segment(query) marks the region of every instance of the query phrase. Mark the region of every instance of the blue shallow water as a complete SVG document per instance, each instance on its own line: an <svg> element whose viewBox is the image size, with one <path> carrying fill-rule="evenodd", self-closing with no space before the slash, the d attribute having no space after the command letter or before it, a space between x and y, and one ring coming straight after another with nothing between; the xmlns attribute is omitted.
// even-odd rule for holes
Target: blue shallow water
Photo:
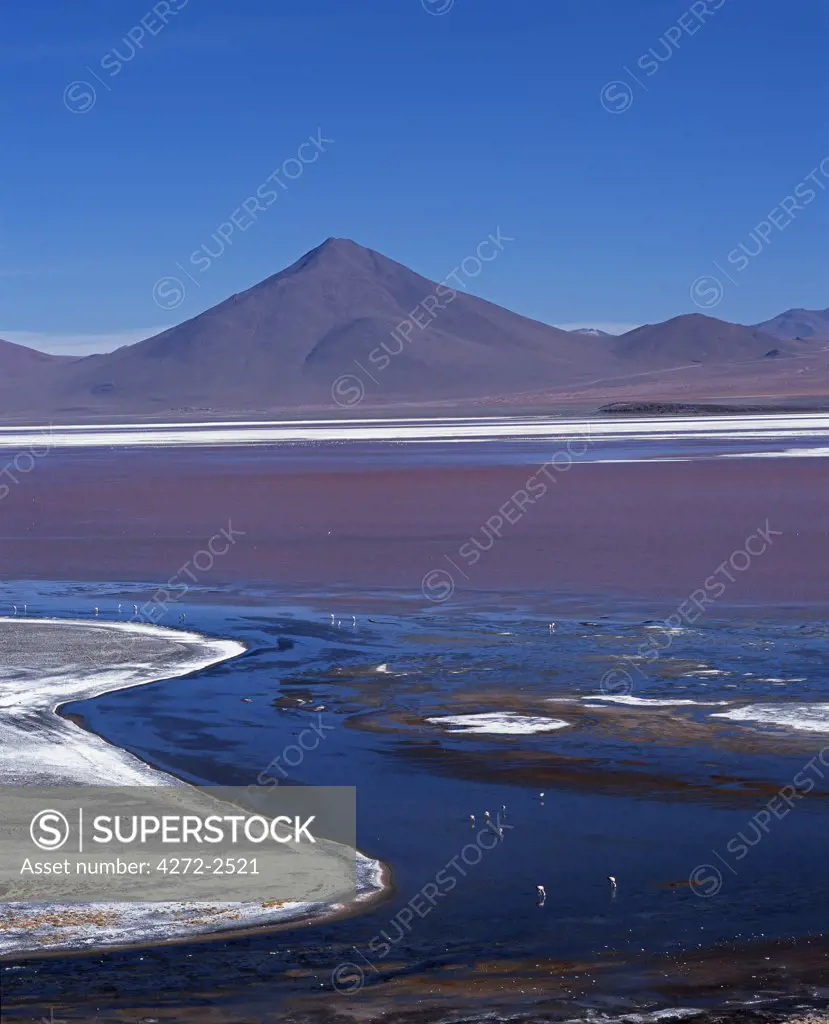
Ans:
<svg viewBox="0 0 829 1024"><path fill-rule="evenodd" d="M186 606L187 627L247 643L248 655L185 678L119 693L65 708L102 736L167 770L200 784L249 785L278 756L286 772L270 771L283 784L357 785L360 848L394 869L393 898L364 915L312 929L78 960L61 959L2 974L7 997L78 998L91 992L150 1002L161 971L167 993L236 989L256 981L278 999L331 984L331 972L343 959L361 964L369 987L390 970L427 971L497 958L580 960L705 949L719 942L803 936L825 930L825 829L829 768L813 762L829 736L711 719L720 707L635 708L585 707L581 697L601 693L602 678L652 636L644 609L631 607L588 619L567 605L550 633L550 611L506 606L493 595L486 613L457 605L426 613L390 594L353 606L337 594L300 606L279 595L236 589L231 598L205 592ZM783 620L722 610L670 640L670 646L633 676L632 695L643 698L811 703L829 700L829 626L790 614ZM423 720L433 716L504 710L561 717L571 728L528 736L454 735ZM29 613L74 615L132 599L114 588L35 585L27 591ZM773 816L759 833L754 816L812 760L813 789L782 819ZM441 870L455 882L423 919L396 916ZM493 815L506 804L503 839L471 852L488 808ZM315 722L323 724L324 741L298 759L297 738ZM687 883L699 864L715 868L699 875L703 896ZM288 981L279 972L301 966L306 976ZM738 859L734 839L754 841ZM549 893L543 907L535 899L539 882ZM161 623L176 626L178 607ZM579 702L544 704L559 695Z"/></svg>

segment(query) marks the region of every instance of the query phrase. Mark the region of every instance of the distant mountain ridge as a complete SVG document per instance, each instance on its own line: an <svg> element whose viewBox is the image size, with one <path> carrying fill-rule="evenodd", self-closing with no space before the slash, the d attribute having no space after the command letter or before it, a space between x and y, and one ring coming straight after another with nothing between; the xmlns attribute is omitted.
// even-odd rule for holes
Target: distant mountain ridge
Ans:
<svg viewBox="0 0 829 1024"><path fill-rule="evenodd" d="M829 339L829 308L822 310L808 310L800 308L795 308L786 311L771 319L762 323L755 325L756 328L772 335L777 338L785 340L818 338Z"/></svg>
<svg viewBox="0 0 829 1024"><path fill-rule="evenodd" d="M652 369L669 368L699 363L740 362L763 358L774 350L793 355L800 354L800 347L794 344L781 343L772 336L757 329L726 322L698 313L679 316L659 324L639 327L619 337L613 346L617 355L623 359L631 359L639 363L646 360Z"/></svg>
<svg viewBox="0 0 829 1024"><path fill-rule="evenodd" d="M27 346L4 340L0 340L0 360L4 373L12 373L16 370L24 371L28 368L34 366L61 365L74 361L79 357L48 354Z"/></svg>
<svg viewBox="0 0 829 1024"><path fill-rule="evenodd" d="M81 358L50 356L4 342L0 349L0 415L64 416L175 415L180 412L275 414L296 409L329 411L355 406L391 408L456 402L496 408L517 396L607 384L609 400L620 398L620 381L688 366L735 367L775 354L782 365L806 344L695 313L614 336L594 331L566 331L530 319L445 284L437 284L381 254L349 240L331 238L286 269L169 330L113 352Z"/></svg>

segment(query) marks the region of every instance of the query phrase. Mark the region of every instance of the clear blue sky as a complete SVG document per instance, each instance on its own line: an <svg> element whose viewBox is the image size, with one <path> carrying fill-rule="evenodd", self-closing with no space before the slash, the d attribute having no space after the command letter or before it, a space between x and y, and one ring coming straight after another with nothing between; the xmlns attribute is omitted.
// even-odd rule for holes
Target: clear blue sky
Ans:
<svg viewBox="0 0 829 1024"><path fill-rule="evenodd" d="M227 0L91 0L83 5L43 0L5 8L0 56L2 138L0 233L0 336L65 339L96 333L126 339L187 318L281 269L328 236L349 236L435 279L444 277L496 227L516 240L474 280L472 291L549 323L654 321L697 309L688 293L693 280L716 270L752 231L829 153L829 18L824 0L803 0L787 9L776 0L709 0L690 15L691 0ZM827 190L775 228L711 313L751 323L793 306L829 306L829 176ZM319 128L333 143L244 231L234 229L232 243L171 312L153 302L153 284L187 262L219 225ZM630 108L615 114L603 108L599 93L613 79L630 82L631 94L612 86L605 101ZM649 49L671 58L655 65Z"/></svg>

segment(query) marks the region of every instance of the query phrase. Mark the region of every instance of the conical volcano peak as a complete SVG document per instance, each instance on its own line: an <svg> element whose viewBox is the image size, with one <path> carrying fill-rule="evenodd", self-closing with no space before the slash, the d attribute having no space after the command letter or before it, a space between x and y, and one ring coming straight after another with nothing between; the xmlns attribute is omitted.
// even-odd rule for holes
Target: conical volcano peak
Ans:
<svg viewBox="0 0 829 1024"><path fill-rule="evenodd" d="M372 264L378 253L347 238L329 237L319 245L307 252L284 271L274 277L289 275L308 268L332 268Z"/></svg>
<svg viewBox="0 0 829 1024"><path fill-rule="evenodd" d="M293 264L172 329L133 345L95 357L54 361L31 354L18 374L8 372L14 346L0 347L0 405L48 416L56 409L105 410L107 415L188 408L241 411L341 408L340 384L345 381L347 395L364 390L367 405L405 408L457 401L500 410L506 395L535 407L539 393L612 383L617 398L620 379L628 378L639 387L639 377L661 371L689 371L704 363L715 367L717 380L729 364L768 366L768 354L797 355L797 344L778 343L763 331L732 324L698 313L642 327L618 337L576 335L527 318L473 295L475 281L431 280L375 250L347 238L330 236ZM705 388L707 378L698 376L691 382Z"/></svg>
<svg viewBox="0 0 829 1024"><path fill-rule="evenodd" d="M312 258L323 259L334 259L347 258L351 259L361 256L367 256L372 254L372 250L350 239L335 237L329 237L317 247L309 251L303 258L307 260Z"/></svg>

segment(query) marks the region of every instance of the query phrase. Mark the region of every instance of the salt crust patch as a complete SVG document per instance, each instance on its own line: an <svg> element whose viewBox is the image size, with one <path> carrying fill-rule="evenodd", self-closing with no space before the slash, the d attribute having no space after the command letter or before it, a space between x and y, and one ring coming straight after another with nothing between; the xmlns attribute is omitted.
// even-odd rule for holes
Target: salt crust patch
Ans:
<svg viewBox="0 0 829 1024"><path fill-rule="evenodd" d="M570 726L570 723L562 720L532 716L523 716L513 712L496 712L427 718L428 723L458 727L447 730L454 733L515 735L524 735L558 730Z"/></svg>

